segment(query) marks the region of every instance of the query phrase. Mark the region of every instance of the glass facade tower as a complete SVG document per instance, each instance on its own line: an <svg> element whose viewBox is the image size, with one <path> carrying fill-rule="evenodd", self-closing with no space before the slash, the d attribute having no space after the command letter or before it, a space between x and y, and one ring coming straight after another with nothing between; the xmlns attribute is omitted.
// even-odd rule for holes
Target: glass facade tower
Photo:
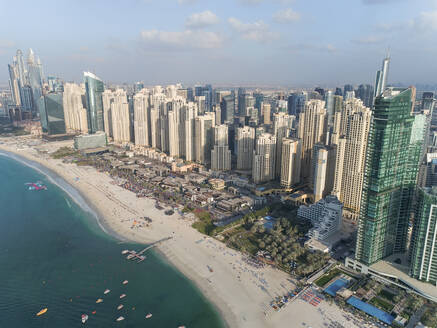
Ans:
<svg viewBox="0 0 437 328"><path fill-rule="evenodd" d="M355 258L368 266L395 253L406 251L407 234L412 202L417 176L417 170L423 145L424 127L424 117L418 116L413 116L412 111L415 95L415 89L387 88L384 93L375 99L375 104L371 126L369 134L361 205Z"/></svg>
<svg viewBox="0 0 437 328"><path fill-rule="evenodd" d="M92 73L88 72L84 72L84 79L86 95L87 112L88 122L88 130L90 134L96 133L98 131L104 131L103 109L103 105L102 94L104 90L104 85L102 80Z"/></svg>
<svg viewBox="0 0 437 328"><path fill-rule="evenodd" d="M437 245L436 241L437 237L437 187L425 188L419 190L416 208L415 219L410 249L410 275L415 278L420 280L437 284Z"/></svg>

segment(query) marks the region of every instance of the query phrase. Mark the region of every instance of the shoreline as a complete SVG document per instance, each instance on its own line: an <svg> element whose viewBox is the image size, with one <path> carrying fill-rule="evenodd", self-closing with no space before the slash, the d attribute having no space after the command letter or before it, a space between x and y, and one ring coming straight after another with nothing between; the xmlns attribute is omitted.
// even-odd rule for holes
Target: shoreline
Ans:
<svg viewBox="0 0 437 328"><path fill-rule="evenodd" d="M289 328L291 322L294 327L304 326L325 327L327 323L341 322L347 327L361 327L346 321L344 312L337 306L324 302L317 308L300 299L295 300L279 312L275 312L269 305L274 298L283 296L296 288L296 283L291 276L270 266L259 268L246 263L246 256L242 253L229 248L220 241L200 233L190 226L195 220L192 215L181 215L176 212L170 216L155 208L155 201L150 198L137 198L135 193L118 186L108 174L97 171L94 167L65 163L61 160L51 158L48 154L63 146L72 147L72 141L46 142L35 142L34 138L16 137L14 138L0 138L0 149L18 159L26 166L26 161L34 163L33 167L60 186L80 207L94 216L103 232L119 241L146 244L171 236L171 239L155 247L158 257L188 279L216 311L225 327L252 328ZM152 222L146 225L139 219L145 216L152 218Z"/></svg>
<svg viewBox="0 0 437 328"><path fill-rule="evenodd" d="M107 235L119 242L132 243L146 245L154 241L144 242L130 239L114 231L100 211L82 191L76 188L63 177L56 172L51 168L36 160L20 154L11 150L7 150L0 144L0 156L4 156L14 160L38 172L46 177L49 181L57 186L61 189L83 210L92 216L96 221L100 229ZM234 327L231 324L236 322L235 318L230 319L231 311L226 315L224 311L217 303L216 296L196 281L195 272L189 272L183 262L177 260L177 258L170 259L167 253L162 250L157 246L153 251L157 253L160 257L181 274L189 280L192 284L198 288L202 295L219 315L223 323L226 328ZM72 191L73 189L77 194L73 196ZM65 185L64 185L55 179L61 180ZM68 191L68 187L72 189Z"/></svg>

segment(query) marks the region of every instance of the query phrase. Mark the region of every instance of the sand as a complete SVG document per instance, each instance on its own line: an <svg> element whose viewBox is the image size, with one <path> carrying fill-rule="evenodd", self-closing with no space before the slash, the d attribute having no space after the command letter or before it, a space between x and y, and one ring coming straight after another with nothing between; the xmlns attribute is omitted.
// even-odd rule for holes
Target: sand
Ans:
<svg viewBox="0 0 437 328"><path fill-rule="evenodd" d="M59 175L69 184L78 190L90 209L95 211L102 228L109 233L114 233L120 239L129 240L141 243L150 243L166 237L174 237L155 248L172 264L187 277L192 280L202 292L216 307L229 327L246 327L250 328L267 327L323 327L332 322L344 322L345 313L336 306L324 302L317 308L301 300L296 300L279 312L273 311L269 304L275 296L281 296L295 288L295 283L288 274L270 267L256 268L246 263L242 254L227 247L222 243L210 237L206 237L191 227L193 220L191 215L183 217L177 213L170 216L165 215L163 210L156 209L154 200L146 198L137 198L135 194L116 185L111 177L90 167L81 167L74 164L66 164L38 152L34 149L53 151L61 146L72 145L71 141L45 143L35 146L29 146L34 140L29 137L1 138L0 148L40 164ZM133 221L148 215L153 221L151 225L139 227ZM345 322L345 327L359 327L351 322ZM80 197L72 197L81 205Z"/></svg>

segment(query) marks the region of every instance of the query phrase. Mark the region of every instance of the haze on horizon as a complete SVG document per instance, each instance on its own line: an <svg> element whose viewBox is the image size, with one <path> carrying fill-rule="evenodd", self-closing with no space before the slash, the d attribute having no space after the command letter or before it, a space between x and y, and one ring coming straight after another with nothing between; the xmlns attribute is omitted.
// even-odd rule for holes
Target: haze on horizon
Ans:
<svg viewBox="0 0 437 328"><path fill-rule="evenodd" d="M191 83L280 85L341 85L347 83L373 83L375 70L389 47L392 55L391 82L408 84L423 83L434 84L437 73L437 0L339 0L333 1L299 0L223 0L218 3L212 0L129 0L119 1L85 0L55 2L46 0L36 2L28 0L16 1L1 0L0 27L4 32L0 38L0 83L8 82L7 64L11 62L16 50L21 48L26 55L31 47L41 59L46 75L57 76L67 81L81 81L83 72L87 70L94 72L105 81L118 83L142 80L147 84L161 84L177 82Z"/></svg>

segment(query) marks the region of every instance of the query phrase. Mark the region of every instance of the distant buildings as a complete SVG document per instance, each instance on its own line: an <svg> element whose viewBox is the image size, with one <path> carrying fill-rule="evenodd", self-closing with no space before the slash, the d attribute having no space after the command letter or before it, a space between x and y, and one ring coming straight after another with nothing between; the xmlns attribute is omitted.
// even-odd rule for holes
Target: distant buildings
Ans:
<svg viewBox="0 0 437 328"><path fill-rule="evenodd" d="M251 170L253 161L253 155L255 140L255 129L252 127L246 126L237 129L237 170Z"/></svg>
<svg viewBox="0 0 437 328"><path fill-rule="evenodd" d="M211 151L211 169L217 171L227 171L231 169L231 152L228 146L228 125L219 125L214 127L214 147Z"/></svg>

